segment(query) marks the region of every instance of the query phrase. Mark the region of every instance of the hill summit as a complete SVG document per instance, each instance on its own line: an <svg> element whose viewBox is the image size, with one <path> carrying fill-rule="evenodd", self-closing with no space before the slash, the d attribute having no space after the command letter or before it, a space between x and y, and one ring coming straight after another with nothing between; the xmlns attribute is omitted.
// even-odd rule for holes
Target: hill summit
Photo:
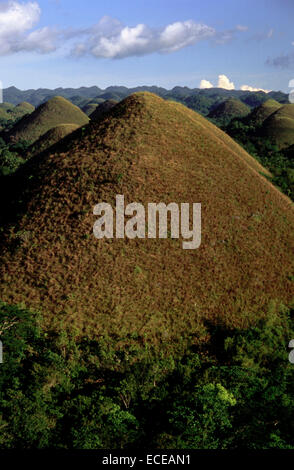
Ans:
<svg viewBox="0 0 294 470"><path fill-rule="evenodd" d="M82 334L108 336L143 342L150 340L155 343L182 341L186 336L207 337L206 323L221 323L229 327L253 324L268 311L269 305L288 304L293 300L294 248L294 216L291 202L260 174L265 169L223 132L201 116L178 103L166 101L150 93L137 93L123 100L97 122L93 122L66 138L60 150L54 146L54 153L48 151L29 160L11 180L14 200L10 205L1 243L0 296L3 301L21 303L34 310L42 311L47 323L61 322L77 329ZM149 203L202 203L202 241L198 250L182 250L182 240L169 237L165 239L96 239L93 234L93 226L98 217L92 214L94 206L102 201L115 205L116 195L124 195L125 203L139 202L145 206Z"/></svg>
<svg viewBox="0 0 294 470"><path fill-rule="evenodd" d="M17 141L22 139L33 143L41 136L51 129L61 124L76 124L80 126L87 124L89 120L87 116L77 107L63 97L56 96L38 107L35 111L28 115L23 117L11 130L8 135L11 140Z"/></svg>
<svg viewBox="0 0 294 470"><path fill-rule="evenodd" d="M61 124L52 128L44 134L36 141L30 146L27 152L30 157L35 154L37 154L49 148L58 142L59 142L65 137L73 132L80 127L78 124Z"/></svg>
<svg viewBox="0 0 294 470"><path fill-rule="evenodd" d="M215 107L209 114L208 117L217 119L221 118L223 120L230 120L235 117L242 117L248 115L250 111L250 107L243 103L239 100L233 98L229 98Z"/></svg>
<svg viewBox="0 0 294 470"><path fill-rule="evenodd" d="M261 132L263 136L273 140L281 150L294 144L294 104L285 104L276 110L265 120L264 120Z"/></svg>
<svg viewBox="0 0 294 470"><path fill-rule="evenodd" d="M15 106L14 110L27 111L25 112L30 113L34 111L35 109L35 107L29 103L24 101Z"/></svg>
<svg viewBox="0 0 294 470"><path fill-rule="evenodd" d="M247 122L254 125L260 125L272 114L278 110L282 107L282 104L273 99L269 99L259 106L254 109L247 118L246 121Z"/></svg>
<svg viewBox="0 0 294 470"><path fill-rule="evenodd" d="M31 113L35 110L34 106L29 103L25 102L23 102L15 106L13 104L7 103L0 103L0 118L2 119L9 120L13 120L18 119L26 115Z"/></svg>
<svg viewBox="0 0 294 470"><path fill-rule="evenodd" d="M96 121L102 117L100 116L102 116L113 108L118 102L118 101L111 99L110 100L106 100L106 101L98 105L95 109L90 115L90 119L93 121Z"/></svg>

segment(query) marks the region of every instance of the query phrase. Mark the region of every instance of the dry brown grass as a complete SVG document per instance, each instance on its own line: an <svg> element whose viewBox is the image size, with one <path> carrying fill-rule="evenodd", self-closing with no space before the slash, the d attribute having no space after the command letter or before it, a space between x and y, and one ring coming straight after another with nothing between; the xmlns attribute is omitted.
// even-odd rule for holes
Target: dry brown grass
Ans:
<svg viewBox="0 0 294 470"><path fill-rule="evenodd" d="M111 110L118 102L119 101L113 100L106 100L106 101L102 103L95 107L95 109L89 116L92 121L98 121L103 115Z"/></svg>
<svg viewBox="0 0 294 470"><path fill-rule="evenodd" d="M237 99L233 98L229 98L220 104L210 112L208 116L211 118L220 118L231 119L235 117L244 117L250 113L250 107L244 103Z"/></svg>
<svg viewBox="0 0 294 470"><path fill-rule="evenodd" d="M62 139L73 132L80 127L78 124L61 124L51 129L39 138L28 150L28 156L32 156L41 152L47 149L53 145L57 143Z"/></svg>
<svg viewBox="0 0 294 470"><path fill-rule="evenodd" d="M282 104L273 99L269 99L259 106L255 108L254 109L250 114L247 119L248 123L253 124L254 126L258 124L262 124L269 116L282 107Z"/></svg>
<svg viewBox="0 0 294 470"><path fill-rule="evenodd" d="M11 130L8 135L12 140L17 141L21 139L31 142L34 142L51 129L61 124L76 124L80 126L85 125L89 122L89 118L77 107L63 97L56 96L38 107L35 111L28 115L23 117Z"/></svg>
<svg viewBox="0 0 294 470"><path fill-rule="evenodd" d="M261 135L268 139L273 140L277 145L279 149L286 148L294 144L294 104L285 104L277 110L270 115L264 122L261 131Z"/></svg>
<svg viewBox="0 0 294 470"><path fill-rule="evenodd" d="M42 154L27 163L22 176L28 199L27 210L12 227L7 228L2 249L0 299L13 303L23 303L30 308L43 311L47 324L57 319L86 334L119 337L134 334L156 343L182 338L186 335L199 335L204 321L221 321L230 326L247 326L265 313L271 300L288 304L293 300L294 246L294 217L292 203L259 174L259 170L265 171L259 164L226 135L199 115L179 104L168 102L148 93L139 93L129 97L110 111L105 119L76 131L59 152ZM178 202L202 202L202 246L196 251L183 250L181 240L96 240L91 231L96 218L92 213L94 205L102 201L114 203L116 194L124 194L127 202Z"/></svg>

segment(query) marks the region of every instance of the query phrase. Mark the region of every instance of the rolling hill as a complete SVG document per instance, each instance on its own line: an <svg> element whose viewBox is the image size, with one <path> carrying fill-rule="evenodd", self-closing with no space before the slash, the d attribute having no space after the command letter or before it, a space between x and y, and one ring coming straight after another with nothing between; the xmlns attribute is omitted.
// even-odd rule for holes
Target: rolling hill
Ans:
<svg viewBox="0 0 294 470"><path fill-rule="evenodd" d="M261 105L255 108L254 109L245 120L246 123L256 126L257 125L262 125L263 123L269 116L282 107L282 104L273 99L269 99Z"/></svg>
<svg viewBox="0 0 294 470"><path fill-rule="evenodd" d="M16 124L8 133L8 138L13 141L24 140L34 143L39 137L43 135L51 129L61 124L75 124L81 126L87 124L89 120L87 116L77 107L62 97L57 97L53 98L41 105L33 112L29 115L24 117L19 121Z"/></svg>
<svg viewBox="0 0 294 470"><path fill-rule="evenodd" d="M277 145L279 149L283 149L288 147L294 144L294 104L286 104L281 107L271 114L263 123L261 131L261 135L270 139L274 141Z"/></svg>
<svg viewBox="0 0 294 470"><path fill-rule="evenodd" d="M23 102L21 103L20 103L16 106L10 103L0 103L0 117L1 119L10 120L15 120L20 118L27 114L29 114L33 112L35 108L29 103Z"/></svg>
<svg viewBox="0 0 294 470"><path fill-rule="evenodd" d="M16 113L23 114L28 114L32 113L35 109L35 107L31 104L27 102L22 102L15 106L15 107L13 111Z"/></svg>
<svg viewBox="0 0 294 470"><path fill-rule="evenodd" d="M2 119L6 120L10 119L9 111L13 109L15 107L9 103L0 103L0 119Z"/></svg>
<svg viewBox="0 0 294 470"><path fill-rule="evenodd" d="M243 117L249 114L251 109L250 107L243 103L239 100L231 98L216 106L208 115L208 117L213 119L217 121L221 121L223 123L228 123L232 119L236 117Z"/></svg>
<svg viewBox="0 0 294 470"><path fill-rule="evenodd" d="M28 155L32 156L41 152L42 152L58 142L65 137L73 132L80 127L78 124L62 124L51 129L41 136L28 150Z"/></svg>
<svg viewBox="0 0 294 470"><path fill-rule="evenodd" d="M82 111L88 116L89 116L94 112L98 105L98 103L90 102L81 107Z"/></svg>
<svg viewBox="0 0 294 470"><path fill-rule="evenodd" d="M112 100L107 100L104 102L98 105L93 112L89 116L92 121L96 121L101 118L104 114L111 110L118 102L119 101L114 100L110 99Z"/></svg>
<svg viewBox="0 0 294 470"><path fill-rule="evenodd" d="M267 171L224 133L200 115L178 103L166 101L150 93L138 93L127 98L114 107L101 119L65 138L62 149L46 152L31 159L10 180L11 193L5 192L6 200L13 201L2 208L2 219L5 223L1 241L0 296L3 301L24 304L31 309L43 312L46 325L62 323L82 335L114 337L119 344L135 342L142 345L149 341L155 344L182 342L188 336L208 341L205 325L219 323L230 327L246 327L265 315L270 305L290 304L294 295L293 277L294 271L294 214L291 202L259 173ZM95 239L92 226L97 219L92 209L98 202L109 202L113 207L117 193L125 196L125 203L140 202L146 207L149 202L202 203L202 243L198 250L182 250L182 239Z"/></svg>

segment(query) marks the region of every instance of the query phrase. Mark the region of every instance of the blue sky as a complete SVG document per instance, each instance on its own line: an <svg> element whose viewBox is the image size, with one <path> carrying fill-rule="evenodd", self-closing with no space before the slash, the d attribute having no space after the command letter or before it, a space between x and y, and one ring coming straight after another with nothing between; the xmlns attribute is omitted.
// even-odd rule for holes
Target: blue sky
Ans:
<svg viewBox="0 0 294 470"><path fill-rule="evenodd" d="M293 30L294 0L148 0L110 0L103 2L96 0L72 0L0 1L0 79L5 87L14 85L22 89L45 87L73 87L97 85L102 88L112 85L136 86L141 85L156 85L171 88L177 85L195 87L217 86L240 89L241 88L289 91L288 86L289 80L294 78L294 35Z"/></svg>

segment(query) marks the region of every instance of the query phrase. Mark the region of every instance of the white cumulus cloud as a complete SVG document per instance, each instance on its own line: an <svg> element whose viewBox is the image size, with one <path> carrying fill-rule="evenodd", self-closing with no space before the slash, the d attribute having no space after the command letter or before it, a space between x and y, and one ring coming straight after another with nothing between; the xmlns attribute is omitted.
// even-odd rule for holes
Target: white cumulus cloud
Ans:
<svg viewBox="0 0 294 470"><path fill-rule="evenodd" d="M247 91L256 92L261 91L265 93L268 93L272 90L261 89L263 88L257 88L247 85L243 85L239 88L243 91Z"/></svg>
<svg viewBox="0 0 294 470"><path fill-rule="evenodd" d="M235 90L235 86L226 75L220 74L222 75L218 75L218 82L216 86L215 87L224 89L229 90ZM249 91L254 92L261 91L265 93L268 93L272 90L265 90L267 89L253 87L249 85L242 85L239 90L245 91ZM202 89L213 88L214 86L211 82L204 79L200 81L200 83L199 88Z"/></svg>
<svg viewBox="0 0 294 470"><path fill-rule="evenodd" d="M32 51L40 53L49 53L62 46L64 50L70 50L76 56L90 55L99 58L117 59L134 56L142 56L154 53L169 54L204 40L210 39L219 44L224 44L233 39L236 34L247 30L246 26L239 25L229 31L216 31L213 27L193 20L177 21L159 28L153 28L143 23L132 26L125 25L116 19L105 16L97 24L83 28L55 29L49 26L37 29L41 14L41 9L37 1L33 0L26 1L14 0L0 1L0 55L7 55L22 51Z"/></svg>
<svg viewBox="0 0 294 470"><path fill-rule="evenodd" d="M204 79L202 79L199 86L200 89L205 89L212 88L214 87L212 83L211 82Z"/></svg>
<svg viewBox="0 0 294 470"><path fill-rule="evenodd" d="M14 1L9 1L7 2L2 2L0 5L0 33L1 37L5 37L13 34L17 34L22 33L32 28L39 20L41 12L39 5L35 2L29 2L25 4Z"/></svg>
<svg viewBox="0 0 294 470"><path fill-rule="evenodd" d="M32 2L22 3L12 0L0 3L0 55L10 54L15 52L24 51L50 52L56 48L55 44L58 33L48 27L33 31L30 30L40 21L41 10L37 2Z"/></svg>
<svg viewBox="0 0 294 470"><path fill-rule="evenodd" d="M76 44L73 50L74 54L79 55L90 54L98 58L122 58L132 56L141 56L155 52L164 53L171 53L210 37L214 36L215 30L207 25L198 23L192 20L180 22L175 22L160 29L154 29L142 23L133 27L125 26L117 20L109 17L103 17L98 24L83 33L87 36L83 40Z"/></svg>
<svg viewBox="0 0 294 470"><path fill-rule="evenodd" d="M222 88L228 90L234 90L235 88L235 86L233 82L230 82L229 78L225 75L219 75L218 78L218 83L217 87L220 88Z"/></svg>
<svg viewBox="0 0 294 470"><path fill-rule="evenodd" d="M230 79L225 75L221 74L219 75L218 76L218 81L216 86L214 87L218 88L222 88L228 90L233 90L236 88L235 87L234 83L230 81ZM201 81L199 87L201 89L213 88L214 86L211 82L204 79L202 80Z"/></svg>

